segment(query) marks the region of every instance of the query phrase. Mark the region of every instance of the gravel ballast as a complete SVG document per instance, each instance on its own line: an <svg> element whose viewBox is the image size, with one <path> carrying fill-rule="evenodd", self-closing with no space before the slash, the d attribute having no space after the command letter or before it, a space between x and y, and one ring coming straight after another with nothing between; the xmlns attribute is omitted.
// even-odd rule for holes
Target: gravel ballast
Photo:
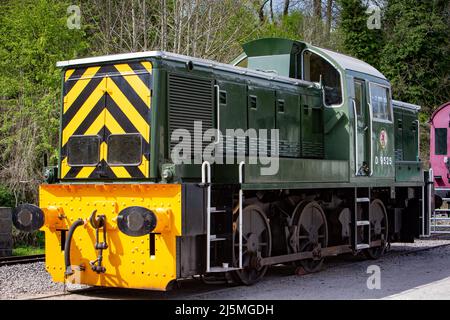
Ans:
<svg viewBox="0 0 450 320"><path fill-rule="evenodd" d="M0 299L16 299L22 296L26 296L55 293L63 293L63 284L53 282L50 276L45 269L45 262L36 262L38 263L23 264L19 265L5 266L0 267Z"/></svg>
<svg viewBox="0 0 450 320"><path fill-rule="evenodd" d="M250 286L205 285L198 281L182 281L180 288L167 292L121 289L108 289L82 294L60 295L65 291L62 283L53 283L42 262L0 267L0 299L19 299L40 298L48 295L50 299L182 299L196 300L201 299L347 299L450 299L450 239L418 239L413 243L400 243L392 245L389 253L378 260L360 260L347 257L331 258L326 262L324 270L318 273L301 276L293 275L293 270L283 267L273 267L260 283ZM381 290L369 290L366 285L368 276L367 269L371 265L379 265L381 272Z"/></svg>

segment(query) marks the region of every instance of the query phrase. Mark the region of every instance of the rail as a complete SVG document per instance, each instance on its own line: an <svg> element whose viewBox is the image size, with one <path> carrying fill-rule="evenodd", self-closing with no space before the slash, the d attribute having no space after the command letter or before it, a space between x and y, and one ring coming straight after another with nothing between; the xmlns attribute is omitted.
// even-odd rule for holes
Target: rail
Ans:
<svg viewBox="0 0 450 320"><path fill-rule="evenodd" d="M37 254L37 255L17 256L0 257L0 266L12 265L25 264L43 261L45 261L45 254Z"/></svg>

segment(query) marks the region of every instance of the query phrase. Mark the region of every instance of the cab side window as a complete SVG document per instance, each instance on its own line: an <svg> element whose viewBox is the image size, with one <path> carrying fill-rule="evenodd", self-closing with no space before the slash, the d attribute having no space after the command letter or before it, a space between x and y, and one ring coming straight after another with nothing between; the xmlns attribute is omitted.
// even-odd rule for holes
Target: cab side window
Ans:
<svg viewBox="0 0 450 320"><path fill-rule="evenodd" d="M370 83L370 100L374 119L378 120L387 121L392 121L391 102L389 88L374 83Z"/></svg>
<svg viewBox="0 0 450 320"><path fill-rule="evenodd" d="M435 154L438 155L447 155L447 128L435 128Z"/></svg>
<svg viewBox="0 0 450 320"><path fill-rule="evenodd" d="M304 67L303 79L308 81L317 82L321 81L324 86L325 99L325 103L327 106L338 105L342 103L342 92L340 75L337 69L325 59L314 53L306 50L303 54L303 69Z"/></svg>

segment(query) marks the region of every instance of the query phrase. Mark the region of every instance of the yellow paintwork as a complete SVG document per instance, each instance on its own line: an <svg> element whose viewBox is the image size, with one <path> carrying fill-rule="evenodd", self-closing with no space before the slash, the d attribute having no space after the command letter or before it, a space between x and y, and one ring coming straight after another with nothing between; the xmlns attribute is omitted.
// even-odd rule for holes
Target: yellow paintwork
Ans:
<svg viewBox="0 0 450 320"><path fill-rule="evenodd" d="M64 99L63 112L65 113L70 108L72 104L80 94L82 91L88 84L90 80L100 68L100 66L91 67L86 69L86 70L83 74L77 81L73 88L65 95ZM65 81L67 81L70 76L75 70L73 69L67 71L65 75Z"/></svg>
<svg viewBox="0 0 450 320"><path fill-rule="evenodd" d="M105 75L101 75L102 79L99 84L90 88L89 84L100 68L100 66L88 67L80 77L69 81L75 82L73 86L64 96L63 113L65 114L79 97L85 88L89 89L88 95L70 120L62 129L61 144L63 148L92 110L104 97L105 93L108 93L110 99L116 104L119 109L129 120L147 143L150 143L150 126L149 119L144 119L117 85L111 79L115 74ZM148 74L152 74L152 66L150 62L142 60L141 65L145 68L140 71L134 71L129 64L113 64L114 67L128 84L134 92L143 102L145 106L149 109L151 108L151 91L148 85L142 81L139 75L144 73ZM97 135L100 130L105 126L111 134L122 134L126 133L122 124L117 121L108 109L108 105L105 105L102 111L91 123L83 135ZM132 178L124 166L116 166L111 168L117 178ZM96 166L84 166L82 170L77 174L75 178L80 179L86 179L95 170ZM149 161L143 156L142 161L138 168L147 179L149 176ZM61 178L65 178L70 169L65 157L61 163ZM104 140L101 148L100 160L106 160L106 144ZM66 82L75 70L71 69L66 71L64 78Z"/></svg>
<svg viewBox="0 0 450 320"><path fill-rule="evenodd" d="M56 230L67 230L72 223L79 218L85 219L86 223L75 231L72 241L71 256L71 262L75 273L66 280L71 282L97 286L102 286L165 290L170 281L176 279L176 237L181 235L181 186L177 184L56 184L52 185L41 185L39 190L40 206L45 212L45 224L41 230L45 231L46 259L46 267L55 282L64 282L64 253L61 249L61 232ZM150 256L149 236L135 237L128 236L119 231L116 222L117 215L123 209L130 206L143 206L154 211L158 219L157 231L155 245L156 251L154 256ZM96 209L98 215L106 215L108 248L103 251L103 264L106 268L106 273L99 275L90 269L89 261L97 259L97 253L94 248L95 240L95 230L87 221L91 213ZM80 264L85 266L84 272L77 269ZM102 232L100 232L100 241L102 241Z"/></svg>

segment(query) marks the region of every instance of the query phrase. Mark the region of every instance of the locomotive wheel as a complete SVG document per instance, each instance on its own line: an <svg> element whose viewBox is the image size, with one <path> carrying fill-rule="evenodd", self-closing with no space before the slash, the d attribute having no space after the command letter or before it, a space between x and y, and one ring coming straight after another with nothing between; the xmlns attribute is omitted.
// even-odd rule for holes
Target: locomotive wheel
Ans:
<svg viewBox="0 0 450 320"><path fill-rule="evenodd" d="M263 277L267 270L268 266L257 267L257 259L262 258L269 257L271 252L271 234L268 220L262 209L257 205L249 205L243 209L242 228L243 233L242 240L242 263L243 269L235 271L233 271L233 276L237 281L246 285L250 285L257 282ZM236 229L234 233L234 255L236 263L237 264L239 260L239 240L238 215L235 215L235 221Z"/></svg>
<svg viewBox="0 0 450 320"><path fill-rule="evenodd" d="M294 210L293 216L294 218L294 223L297 227L297 238L298 236L297 252L305 252L314 250L320 244L322 249L323 248L327 247L328 241L328 230L326 217L320 205L314 201L301 201ZM313 259L307 259L296 262L296 266L301 266L306 272L311 273L319 271L323 265L324 258L317 258Z"/></svg>
<svg viewBox="0 0 450 320"><path fill-rule="evenodd" d="M370 216L369 214L370 227L371 241L382 240L382 245L378 247L369 248L364 251L365 256L370 259L376 259L380 258L383 254L385 250L387 241L388 231L388 223L386 210L384 205L382 201L376 198L370 205Z"/></svg>

